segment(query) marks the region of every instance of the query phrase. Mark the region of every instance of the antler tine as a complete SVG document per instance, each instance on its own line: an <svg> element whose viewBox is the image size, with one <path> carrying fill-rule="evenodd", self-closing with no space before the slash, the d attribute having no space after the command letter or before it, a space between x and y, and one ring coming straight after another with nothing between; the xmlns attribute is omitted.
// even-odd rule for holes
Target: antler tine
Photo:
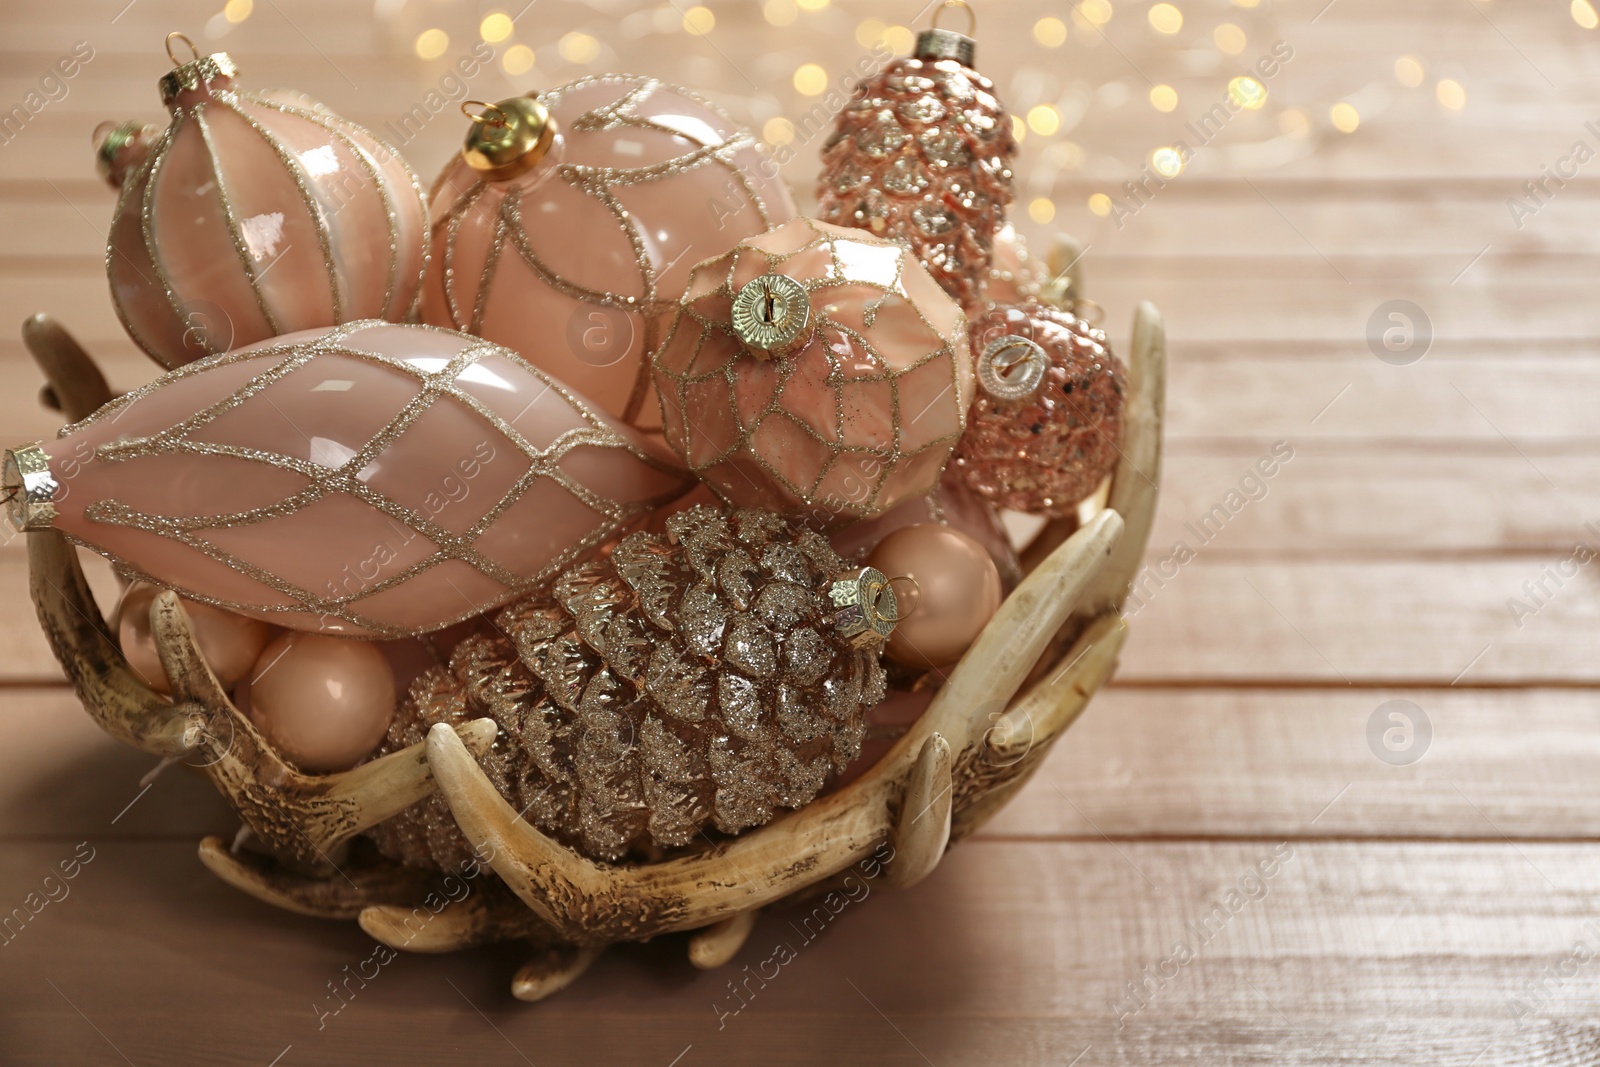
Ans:
<svg viewBox="0 0 1600 1067"><path fill-rule="evenodd" d="M755 925L761 909L752 909L734 914L694 933L690 940L688 954L691 964L701 970L716 969L730 962L744 944Z"/></svg>
<svg viewBox="0 0 1600 1067"><path fill-rule="evenodd" d="M688 856L639 867L603 867L574 853L527 824L496 790L450 729L435 725L428 735L428 757L440 790L465 836L515 893L566 940L592 943L637 939L655 934L702 927L738 912L765 905L832 874L863 858L896 827L895 812L905 806L905 787L929 737L940 733L953 751L981 745L986 709L1011 699L1053 634L1066 619L1121 533L1121 517L1109 510L1100 513L1030 575L1004 603L923 716L879 763L854 783L764 827L738 837L719 852Z"/></svg>
<svg viewBox="0 0 1600 1067"><path fill-rule="evenodd" d="M1008 709L986 736L990 758L1001 765L1016 761L1034 749L1048 744L1069 727L1086 706L1090 698L1110 675L1127 634L1127 625L1117 614L1109 613L1097 618L1083 631L1053 672Z"/></svg>
<svg viewBox="0 0 1600 1067"><path fill-rule="evenodd" d="M103 730L124 743L161 758L179 757L196 748L204 731L204 717L193 708L176 706L150 688L128 665L101 614L79 564L76 549L54 529L29 533L30 588L43 631L85 708Z"/></svg>
<svg viewBox="0 0 1600 1067"><path fill-rule="evenodd" d="M195 636L187 614L177 594L170 590L162 590L151 603L149 611L152 630L159 658L168 679L174 701L180 704L191 701L204 706L220 706L230 703L228 694L206 661Z"/></svg>
<svg viewBox="0 0 1600 1067"><path fill-rule="evenodd" d="M892 885L903 888L916 884L932 872L942 858L949 842L952 822L953 788L951 747L939 733L933 733L924 741L908 782L893 835L894 858L887 868L887 880Z"/></svg>
<svg viewBox="0 0 1600 1067"><path fill-rule="evenodd" d="M1166 345L1163 319L1153 304L1141 301L1135 314L1129 366L1130 384L1123 415L1121 457L1114 474L1108 505L1123 514L1128 532L1088 593L1084 607L1091 612L1120 608L1139 567L1149 537L1159 490L1163 444L1162 425L1164 414L1166 374Z"/></svg>
<svg viewBox="0 0 1600 1067"><path fill-rule="evenodd" d="M604 948L557 943L541 949L536 956L521 968L512 979L512 995L523 1002L538 1002L564 989L582 975L602 953Z"/></svg>
<svg viewBox="0 0 1600 1067"><path fill-rule="evenodd" d="M79 421L109 401L113 394L103 375L93 360L64 327L51 316L41 313L26 319L21 329L24 341L46 377L55 405L70 423Z"/></svg>
<svg viewBox="0 0 1600 1067"><path fill-rule="evenodd" d="M363 931L376 940L396 950L430 954L451 952L512 939L543 936L548 940L552 932L513 897L490 900L481 889L455 901L440 893L436 900L411 906L403 904L380 904L367 907L360 912L359 923ZM467 884L465 874L447 876L457 878L461 885Z"/></svg>

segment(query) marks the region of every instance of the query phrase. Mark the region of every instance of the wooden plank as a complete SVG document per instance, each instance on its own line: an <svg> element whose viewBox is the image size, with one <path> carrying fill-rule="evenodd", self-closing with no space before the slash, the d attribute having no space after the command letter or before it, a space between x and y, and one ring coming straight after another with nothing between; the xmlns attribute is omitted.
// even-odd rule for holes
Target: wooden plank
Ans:
<svg viewBox="0 0 1600 1067"><path fill-rule="evenodd" d="M1122 685L1102 691L1027 787L978 837L1014 840L1263 837L1354 838L1578 839L1600 837L1600 807L1593 802L1593 783L1600 774L1600 694L1590 691L1285 690L1149 689ZM206 834L231 834L238 821L204 779L181 770L169 771L144 793L138 782L154 761L103 736L65 687L12 689L4 698L13 738L0 752L0 840L165 838L193 843ZM1415 731L1394 764L1375 756L1367 731L1376 709L1391 700L1410 700L1427 719L1426 739ZM1341 799L1309 826L1306 816L1337 793Z"/></svg>
<svg viewBox="0 0 1600 1067"><path fill-rule="evenodd" d="M1600 874L1600 847L1585 845L1290 843L1271 839L1236 843L969 843L958 848L924 885L891 898L870 881L826 923L793 908L764 916L729 970L697 974L685 963L682 937L608 954L557 1002L537 1008L512 1002L505 985L522 956L513 948L373 963L374 944L354 927L278 914L205 876L187 845L90 841L94 859L4 947L0 1010L8 1057L16 1062L212 1064L372 1063L373 1049L405 1048L410 1062L814 1064L1119 1063L1341 1064L1589 1063L1569 1047L1600 1003L1591 967L1561 980L1522 1029L1511 1014L1527 983L1559 965L1580 938L1593 950L1592 888ZM15 845L0 856L0 900L22 904L76 843ZM1126 986L1155 973L1141 1010ZM1179 940L1191 945L1192 961L1166 964ZM139 960L138 981L111 962ZM176 1005L195 1025L172 1025Z"/></svg>
<svg viewBox="0 0 1600 1067"><path fill-rule="evenodd" d="M1349 838L1593 838L1600 834L1600 806L1594 802L1594 782L1600 775L1600 695L1592 691L1347 689L1153 689L1115 685L1099 694L1017 798L979 836L1020 839L1055 836L1085 839L1299 836ZM1409 717L1411 734L1394 733L1384 749L1383 732L1405 724L1388 716L1397 710ZM1375 716L1380 726L1376 752L1367 732ZM1395 699L1420 707L1377 710ZM1340 798L1312 823L1306 821L1337 794Z"/></svg>

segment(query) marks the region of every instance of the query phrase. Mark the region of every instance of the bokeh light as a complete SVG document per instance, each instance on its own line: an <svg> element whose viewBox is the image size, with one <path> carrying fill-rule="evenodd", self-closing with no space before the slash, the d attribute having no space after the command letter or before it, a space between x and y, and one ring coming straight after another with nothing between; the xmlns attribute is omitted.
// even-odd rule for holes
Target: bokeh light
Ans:
<svg viewBox="0 0 1600 1067"><path fill-rule="evenodd" d="M1168 3L1156 3L1147 11L1147 19L1151 27L1159 33L1166 35L1172 35L1177 33L1181 30L1183 23L1183 14L1175 5Z"/></svg>
<svg viewBox="0 0 1600 1067"><path fill-rule="evenodd" d="M495 12L486 16L481 20L479 28L480 35L483 40L490 43L497 43L505 40L511 36L514 30L514 24L510 16L503 12Z"/></svg>
<svg viewBox="0 0 1600 1067"><path fill-rule="evenodd" d="M1330 110L1330 120L1336 129L1344 133L1352 133L1360 126L1360 115L1356 108L1347 102L1341 102L1332 106Z"/></svg>
<svg viewBox="0 0 1600 1067"><path fill-rule="evenodd" d="M429 60L442 56L449 46L449 37L442 29L430 28L419 34L415 41L414 49L417 56Z"/></svg>
<svg viewBox="0 0 1600 1067"><path fill-rule="evenodd" d="M1067 39L1068 34L1067 27L1064 21L1051 15L1038 20L1033 27L1033 36L1038 43L1046 47L1053 48L1060 47Z"/></svg>
<svg viewBox="0 0 1600 1067"><path fill-rule="evenodd" d="M1178 103L1178 94L1170 85L1159 84L1152 87L1149 92L1149 100L1152 106L1160 112L1169 113L1175 109Z"/></svg>
<svg viewBox="0 0 1600 1067"><path fill-rule="evenodd" d="M1439 81L1435 86L1437 100L1444 107L1451 110L1461 110L1466 104L1466 93L1464 88L1457 80L1445 78Z"/></svg>
<svg viewBox="0 0 1600 1067"><path fill-rule="evenodd" d="M1396 59L1394 66L1395 79L1401 84L1410 88L1416 88L1422 84L1425 74L1425 68L1417 57L1410 55L1403 55Z"/></svg>

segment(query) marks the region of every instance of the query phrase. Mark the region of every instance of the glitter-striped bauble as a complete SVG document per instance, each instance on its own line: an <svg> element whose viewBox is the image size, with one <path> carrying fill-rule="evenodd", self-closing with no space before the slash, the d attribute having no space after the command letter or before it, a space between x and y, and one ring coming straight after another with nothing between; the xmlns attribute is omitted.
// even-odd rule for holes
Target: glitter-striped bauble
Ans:
<svg viewBox="0 0 1600 1067"><path fill-rule="evenodd" d="M994 238L1014 197L1012 161L1017 151L1010 117L996 96L993 83L973 69L973 40L939 28L922 32L910 57L892 61L880 73L861 82L823 150L823 166L818 183L818 219L836 224L857 227L906 243L941 286L970 313L979 307L992 263Z"/></svg>
<svg viewBox="0 0 1600 1067"><path fill-rule="evenodd" d="M509 347L589 397L608 413L640 429L659 430L660 418L648 374L648 355L656 345L659 313L675 305L695 264L796 215L789 192L751 134L694 94L651 78L609 74L489 105L476 114L461 154L445 168L431 191L433 259L421 306L424 321L473 333Z"/></svg>
<svg viewBox="0 0 1600 1067"><path fill-rule="evenodd" d="M117 314L133 340L163 366L172 368L202 357L282 335L367 318L404 319L419 292L425 265L426 208L419 183L399 154L372 134L296 92L250 92L235 86L236 65L224 52L182 63L161 79L160 89L173 120L159 137L128 125L103 132L97 149L103 173L122 187L108 240L107 270ZM131 168L129 155L147 151L140 165Z"/></svg>

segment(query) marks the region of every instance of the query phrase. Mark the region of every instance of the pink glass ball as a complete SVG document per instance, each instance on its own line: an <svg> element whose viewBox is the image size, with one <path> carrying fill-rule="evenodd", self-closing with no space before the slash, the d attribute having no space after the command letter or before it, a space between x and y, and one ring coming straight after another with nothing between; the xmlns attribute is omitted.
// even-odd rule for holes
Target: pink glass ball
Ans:
<svg viewBox="0 0 1600 1067"><path fill-rule="evenodd" d="M183 604L198 645L205 660L224 687L231 687L246 675L278 630L266 623L185 599ZM152 690L170 695L170 681L161 663L152 630L150 608L161 588L150 583L134 582L124 591L117 610L117 629L119 645L131 668Z"/></svg>
<svg viewBox="0 0 1600 1067"><path fill-rule="evenodd" d="M263 736L278 752L304 771L329 772L347 769L371 754L383 739L395 711L396 687L387 658L372 643L308 633L286 633L266 647L249 673L247 714Z"/></svg>
<svg viewBox="0 0 1600 1067"><path fill-rule="evenodd" d="M868 557L868 564L893 579L904 577L915 580L915 592L908 592L904 583L894 583L903 616L886 644L886 654L900 664L925 669L947 666L960 658L998 609L1003 598L1000 575L988 553L978 541L947 526L927 524L902 528L886 537Z"/></svg>
<svg viewBox="0 0 1600 1067"><path fill-rule="evenodd" d="M731 504L817 517L825 526L877 514L933 488L962 431L974 388L965 317L906 248L861 232L799 218L696 267L667 338L653 358L667 441L692 470ZM737 296L746 287L772 275L789 279L805 290L810 324L785 351L757 351L742 341L733 323Z"/></svg>
<svg viewBox="0 0 1600 1067"><path fill-rule="evenodd" d="M180 66L162 86L172 122L131 174L113 161L107 177L124 176L108 242L107 271L117 313L134 341L166 368L276 336L371 317L400 321L415 304L425 265L426 209L420 185L400 155L368 131L297 94L237 89L231 69L204 65L215 56Z"/></svg>
<svg viewBox="0 0 1600 1067"><path fill-rule="evenodd" d="M359 636L401 637L444 627L504 603L597 549L617 531L685 491L690 481L658 442L648 442L502 347L459 333L422 326L369 321L286 337L183 367L113 401L41 448L56 486L50 526L114 560L124 572L178 590L184 596L293 628Z"/></svg>
<svg viewBox="0 0 1600 1067"><path fill-rule="evenodd" d="M538 94L557 131L544 157L527 172L505 181L484 180L459 156L447 166L432 189L433 255L422 303L423 321L467 331L505 345L590 397L606 412L646 431L660 428L656 399L648 380L648 354L657 344L660 312L678 301L694 264L796 215L790 194L751 134L689 91L646 77L603 74Z"/></svg>
<svg viewBox="0 0 1600 1067"><path fill-rule="evenodd" d="M1048 278L1048 272L1043 263L1032 255L1014 225L1008 222L994 235L993 258L989 271L985 295L986 300L998 304L1015 304L1035 299Z"/></svg>

